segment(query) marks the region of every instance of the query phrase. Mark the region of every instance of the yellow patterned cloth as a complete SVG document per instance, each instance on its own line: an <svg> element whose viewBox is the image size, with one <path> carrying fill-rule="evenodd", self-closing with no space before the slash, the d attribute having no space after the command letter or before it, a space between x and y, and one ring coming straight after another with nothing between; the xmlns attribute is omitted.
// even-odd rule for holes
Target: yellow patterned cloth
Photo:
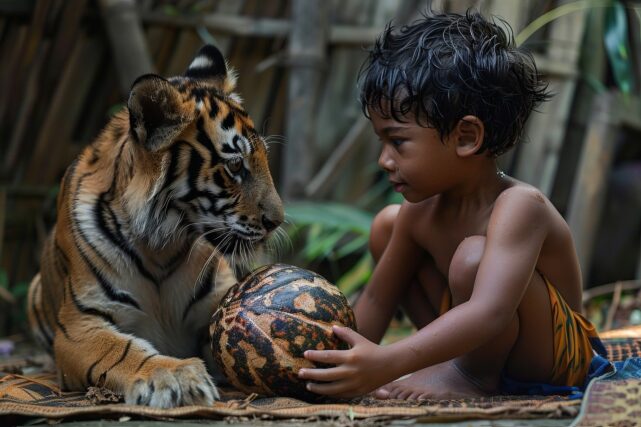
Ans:
<svg viewBox="0 0 641 427"><path fill-rule="evenodd" d="M545 276L541 275L547 286L553 316L554 348L554 365L550 384L562 386L569 386L584 387L595 351L605 355L605 351L593 324L580 314L571 309L558 291ZM446 289L441 300L440 313L441 315L451 308L451 293Z"/></svg>
<svg viewBox="0 0 641 427"><path fill-rule="evenodd" d="M602 345L595 328L585 317L571 309L558 291L547 279L543 277L547 285L552 310L554 331L554 366L550 383L556 385L565 385L582 387L586 379L594 353L594 348Z"/></svg>

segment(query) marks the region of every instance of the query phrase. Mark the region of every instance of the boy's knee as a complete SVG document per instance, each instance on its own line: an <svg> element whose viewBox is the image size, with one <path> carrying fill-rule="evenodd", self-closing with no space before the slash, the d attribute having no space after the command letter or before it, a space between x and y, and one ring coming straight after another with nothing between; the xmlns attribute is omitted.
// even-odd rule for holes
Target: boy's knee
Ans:
<svg viewBox="0 0 641 427"><path fill-rule="evenodd" d="M449 267L448 282L454 299L460 302L468 299L471 295L475 279L484 249L485 243L485 236L472 236L465 239L460 243L453 256Z"/></svg>
<svg viewBox="0 0 641 427"><path fill-rule="evenodd" d="M372 223L371 227L369 243L370 250L375 259L378 260L382 254L390 239L398 212L401 206L395 203L394 205L390 205L381 210L375 217Z"/></svg>

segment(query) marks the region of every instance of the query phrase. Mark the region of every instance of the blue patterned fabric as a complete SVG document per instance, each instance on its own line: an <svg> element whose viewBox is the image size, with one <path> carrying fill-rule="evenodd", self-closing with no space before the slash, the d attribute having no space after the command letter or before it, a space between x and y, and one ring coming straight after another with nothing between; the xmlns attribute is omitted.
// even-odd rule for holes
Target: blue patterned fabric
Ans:
<svg viewBox="0 0 641 427"><path fill-rule="evenodd" d="M518 381L511 379L505 375L502 376L502 392L506 394L517 395L568 395L568 399L581 399L589 383L594 380L604 380L641 379L641 357L630 358L622 361L611 362L598 354L593 357L586 381L582 387L559 386L542 383L535 383Z"/></svg>

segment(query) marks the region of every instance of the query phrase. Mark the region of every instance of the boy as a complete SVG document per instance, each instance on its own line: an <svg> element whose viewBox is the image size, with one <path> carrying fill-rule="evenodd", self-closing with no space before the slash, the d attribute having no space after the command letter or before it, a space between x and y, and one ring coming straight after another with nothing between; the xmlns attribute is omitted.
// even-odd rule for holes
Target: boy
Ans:
<svg viewBox="0 0 641 427"><path fill-rule="evenodd" d="M388 173L391 184L407 201L401 206L388 206L374 218L369 246L377 264L371 281L354 307L360 334L346 328L334 327L334 333L352 347L345 351L305 351L308 360L336 365L327 369L301 369L299 377L308 380L309 391L337 397L353 397L376 390L376 397L413 399L466 397L502 393L570 392L584 386L599 362L608 363L592 351L603 348L591 324L581 316L581 275L570 231L565 221L541 192L498 171L495 159L518 141L529 113L549 96L530 55L516 48L512 39L496 24L473 12L462 15L428 13L420 20L399 30L389 26L377 41L360 76L362 105L383 145L378 164ZM419 330L416 334L388 346L377 345L399 303Z"/></svg>

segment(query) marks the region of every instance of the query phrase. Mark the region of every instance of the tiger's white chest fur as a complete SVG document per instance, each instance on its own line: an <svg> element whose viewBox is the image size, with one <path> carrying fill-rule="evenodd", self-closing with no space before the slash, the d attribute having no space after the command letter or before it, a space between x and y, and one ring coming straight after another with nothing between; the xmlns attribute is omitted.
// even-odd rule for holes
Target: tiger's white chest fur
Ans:
<svg viewBox="0 0 641 427"><path fill-rule="evenodd" d="M87 288L89 299L113 318L119 332L129 334L146 340L161 354L182 358L197 356L202 357L202 340L212 314L227 291L235 282L233 271L224 259L214 251L213 247L202 239L194 242L179 238L159 249L151 248L148 241L131 236L132 225L127 222L101 224L94 210L98 199L92 192L79 191L75 208L72 215L77 228L76 236L80 241L79 246L94 259L99 267L100 287ZM175 229L179 218L170 216L165 221Z"/></svg>
<svg viewBox="0 0 641 427"><path fill-rule="evenodd" d="M132 302L123 303L107 297L103 288L89 288L90 298L102 309L111 315L119 331L147 340L160 354L181 358L206 356L208 352L203 352L203 345L207 345L207 330L211 316L225 294L236 281L232 270L225 260L212 255L213 247L205 243L192 245L175 244L173 252L165 249L164 254L152 253L139 247L133 247L140 262L123 264L121 254L104 252L103 256L113 268L105 268L102 273L105 282L121 295L121 299ZM100 243L93 246L100 250Z"/></svg>
<svg viewBox="0 0 641 427"><path fill-rule="evenodd" d="M115 320L123 331L147 340L162 354L183 358L197 356L202 357L201 351L202 341L213 312L226 292L235 282L233 274L225 262L221 261L218 266L209 267L215 272L207 278L198 281L198 276L203 264L193 260L193 264L186 262L167 278L156 285L136 277L123 278L124 287L140 305L140 310L126 309L126 315L120 316L116 313ZM209 286L204 280L212 280L211 289L203 295L203 287Z"/></svg>

